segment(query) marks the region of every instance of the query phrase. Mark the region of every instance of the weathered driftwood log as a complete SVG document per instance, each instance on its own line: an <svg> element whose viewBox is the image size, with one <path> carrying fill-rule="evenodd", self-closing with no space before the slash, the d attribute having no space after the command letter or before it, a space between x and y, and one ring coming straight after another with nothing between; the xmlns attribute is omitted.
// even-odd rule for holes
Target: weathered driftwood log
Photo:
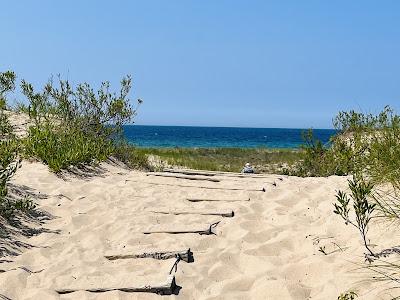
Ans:
<svg viewBox="0 0 400 300"><path fill-rule="evenodd" d="M229 177L250 178L270 178L270 176L267 176L263 174L245 173L247 174L241 173L228 172L216 171L208 171L185 169L169 169L167 168L162 171L169 173L172 173L189 175L193 175L214 176L224 176Z"/></svg>
<svg viewBox="0 0 400 300"><path fill-rule="evenodd" d="M182 215L194 214L199 215L208 215L226 217L234 217L234 211L224 212L210 212L192 211L150 211L153 213L165 214Z"/></svg>
<svg viewBox="0 0 400 300"><path fill-rule="evenodd" d="M147 176L154 176L165 177L181 179L194 180L207 181L216 182L220 182L220 180L218 179L203 177L197 177L186 175L174 175L170 174L154 173L148 173Z"/></svg>
<svg viewBox="0 0 400 300"><path fill-rule="evenodd" d="M168 275L166 282L159 285L146 285L134 287L123 287L103 288L99 288L77 289L60 289L55 291L59 294L66 294L75 292L80 291L84 291L98 293L106 292L111 291L136 292L140 292L155 293L163 295L169 295L173 294L176 288L175 275Z"/></svg>
<svg viewBox="0 0 400 300"><path fill-rule="evenodd" d="M173 258L180 256L181 260L183 260L187 262L192 262L193 260L193 254L190 249L186 249L188 250L176 251L165 251L144 253L138 254L116 255L108 256L104 256L109 260L128 259L147 258L151 258L159 260L165 260Z"/></svg>
<svg viewBox="0 0 400 300"><path fill-rule="evenodd" d="M185 199L191 202L195 202L210 201L218 201L233 202L246 201L250 201L250 198L246 199L218 199L200 198L187 198Z"/></svg>
<svg viewBox="0 0 400 300"><path fill-rule="evenodd" d="M210 173L206 171L195 171L187 170L169 169L164 169L163 172L173 173L189 175L198 175L209 176L213 176L218 175L215 173Z"/></svg>
<svg viewBox="0 0 400 300"><path fill-rule="evenodd" d="M208 228L204 230L191 230L163 231L147 231L142 233L145 234L157 234L161 233L168 234L188 234L192 233L203 235L214 235L216 234L212 231L213 227L214 229L220 222L221 221L210 224Z"/></svg>
<svg viewBox="0 0 400 300"><path fill-rule="evenodd" d="M222 190L242 191L257 192L264 192L266 191L265 188L259 189L253 189L233 188L213 187L201 186L185 185L175 184L165 183L147 182L136 180L127 179L125 180L125 184L128 182L135 182L143 184L156 185L170 186L177 187L197 188L203 189Z"/></svg>
<svg viewBox="0 0 400 300"><path fill-rule="evenodd" d="M32 271L29 269L23 266L20 266L18 267L6 270L0 270L0 273L8 272L11 271L21 269L30 274L34 274L42 272L45 269L43 269L36 271Z"/></svg>

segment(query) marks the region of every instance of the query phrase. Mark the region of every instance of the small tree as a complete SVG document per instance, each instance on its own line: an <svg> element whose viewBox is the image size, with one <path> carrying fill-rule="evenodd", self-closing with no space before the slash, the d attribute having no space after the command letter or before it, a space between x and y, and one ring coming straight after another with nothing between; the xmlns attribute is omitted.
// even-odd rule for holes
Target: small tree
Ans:
<svg viewBox="0 0 400 300"><path fill-rule="evenodd" d="M338 203L334 203L335 208L334 213L340 215L344 220L346 225L350 224L357 228L359 231L363 240L365 248L367 249L370 255L375 256L375 255L369 247L367 241L368 225L372 217L372 214L375 208L376 204L368 201L368 197L371 195L373 188L372 184L362 179L360 179L353 175L353 180L348 180L348 182L351 193L350 197L344 192L339 190L336 196ZM349 205L351 199L353 202L353 208L355 213L356 219L352 221L349 216L350 209Z"/></svg>

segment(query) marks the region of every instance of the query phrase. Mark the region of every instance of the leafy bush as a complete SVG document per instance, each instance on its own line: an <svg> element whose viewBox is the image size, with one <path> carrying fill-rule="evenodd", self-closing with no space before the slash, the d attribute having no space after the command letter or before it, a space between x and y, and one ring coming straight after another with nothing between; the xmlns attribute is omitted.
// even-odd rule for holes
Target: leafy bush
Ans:
<svg viewBox="0 0 400 300"><path fill-rule="evenodd" d="M23 80L21 85L23 93L29 100L29 115L34 121L34 125L29 130L29 135L25 142L25 156L35 156L48 165L51 170L57 172L72 165L88 164L105 160L116 150L122 158L121 150L114 146L121 142L122 126L133 118L136 114L137 109L132 109L128 96L131 86L131 78L128 76L122 79L120 92L117 94L109 92L110 84L106 82L102 83L100 89L96 92L86 83L80 84L74 89L69 82L59 79L57 88L51 80L41 92L35 92L32 85ZM134 157L133 152L129 152L127 159L134 165L139 159ZM139 99L138 106L143 102Z"/></svg>
<svg viewBox="0 0 400 300"><path fill-rule="evenodd" d="M122 131L122 125L130 121L136 114L136 109L132 108L128 97L132 84L132 79L128 76L121 79L121 88L118 95L109 91L110 87L109 82L103 82L97 92L87 83L78 84L75 90L68 81L59 79L58 86L55 86L52 81L46 84L42 92L36 93L32 85L23 80L21 86L23 93L28 99L30 103L29 108L30 117L34 119L37 126L44 123L55 123L59 126L75 128L87 133L94 134L104 138L114 137ZM143 102L139 98L138 105Z"/></svg>
<svg viewBox="0 0 400 300"><path fill-rule="evenodd" d="M324 147L321 141L315 138L311 129L307 131L302 133L302 138L305 143L301 147L301 159L302 157L301 163L297 165L295 169L294 168L291 175L306 176L316 176L329 173L327 169L326 156L328 149Z"/></svg>
<svg viewBox="0 0 400 300"><path fill-rule="evenodd" d="M339 134L331 138L330 147L324 147L321 142L314 138L311 130L302 136L305 142L302 148L302 160L291 168L288 173L292 175L303 176L314 176L347 175L352 174L368 176L376 184L386 182L390 182L394 186L400 187L400 117L393 112L389 107L385 107L383 111L376 116L369 114L364 114L353 111L347 112L340 112L334 120L334 125Z"/></svg>

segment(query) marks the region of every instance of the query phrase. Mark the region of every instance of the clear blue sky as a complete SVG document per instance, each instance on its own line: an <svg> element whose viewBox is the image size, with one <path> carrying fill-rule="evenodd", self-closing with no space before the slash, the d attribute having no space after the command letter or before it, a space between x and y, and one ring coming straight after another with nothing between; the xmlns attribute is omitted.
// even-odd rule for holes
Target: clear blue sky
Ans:
<svg viewBox="0 0 400 300"><path fill-rule="evenodd" d="M131 99L142 98L144 103L137 119L137 124L277 127L330 128L332 118L339 110L360 109L365 112L378 112L387 103L400 112L400 1L258 1L210 0L74 1L27 1L2 1L0 13L0 70L13 69L18 76L39 86L46 82L51 74L59 74L75 83L85 81L95 85L104 80L109 80L115 86L124 74L131 74L135 82Z"/></svg>

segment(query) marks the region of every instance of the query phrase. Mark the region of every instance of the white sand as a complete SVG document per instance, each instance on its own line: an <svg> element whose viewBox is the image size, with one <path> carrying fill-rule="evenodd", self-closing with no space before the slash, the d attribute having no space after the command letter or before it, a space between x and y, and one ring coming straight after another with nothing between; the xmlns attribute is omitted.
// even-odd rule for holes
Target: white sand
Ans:
<svg viewBox="0 0 400 300"><path fill-rule="evenodd" d="M102 165L105 170L101 175L86 179L70 177L64 180L49 172L46 166L25 161L13 180L14 185L25 186L42 195L37 201L39 208L55 216L42 226L50 231L27 238L17 234L12 237L33 246L27 249L0 238L0 246L22 254L0 258L0 270L17 269L0 273L0 295L13 299L158 299L159 295L116 291L99 294L80 292L60 296L53 290L60 288L128 287L140 282L159 282L166 278L174 260L134 259L108 261L103 255L140 253L151 250L178 250L192 248L195 261L191 263L180 262L175 280L181 288L178 295L164 296L170 299L336 299L339 294L350 289L357 291L361 299L390 299L387 285L366 280L371 274L356 269L363 263L364 249L357 229L346 225L333 211L336 190L346 188L346 177L314 178L297 178L271 175L266 178L237 178L218 176L221 181L217 183L148 176L144 173L130 171L106 164ZM378 245L374 249L395 246L400 234L393 225L387 229L385 224L373 224L370 234L371 242ZM148 212L155 209L168 210L225 211L231 209L236 213L234 218L194 215L164 215ZM142 231L161 230L201 229L216 221L221 221L216 230L216 235L201 235L195 234L173 235L164 234L144 235ZM186 197L197 197L230 199L251 198L249 202L187 202ZM266 192L207 190L195 186L253 189L266 188ZM317 250L325 246L326 252L335 251L327 256ZM44 271L31 274L20 267L25 267L32 271ZM190 188L172 186L177 184L194 186ZM167 185L153 185L148 182L171 184ZM41 225L30 223L37 228Z"/></svg>

